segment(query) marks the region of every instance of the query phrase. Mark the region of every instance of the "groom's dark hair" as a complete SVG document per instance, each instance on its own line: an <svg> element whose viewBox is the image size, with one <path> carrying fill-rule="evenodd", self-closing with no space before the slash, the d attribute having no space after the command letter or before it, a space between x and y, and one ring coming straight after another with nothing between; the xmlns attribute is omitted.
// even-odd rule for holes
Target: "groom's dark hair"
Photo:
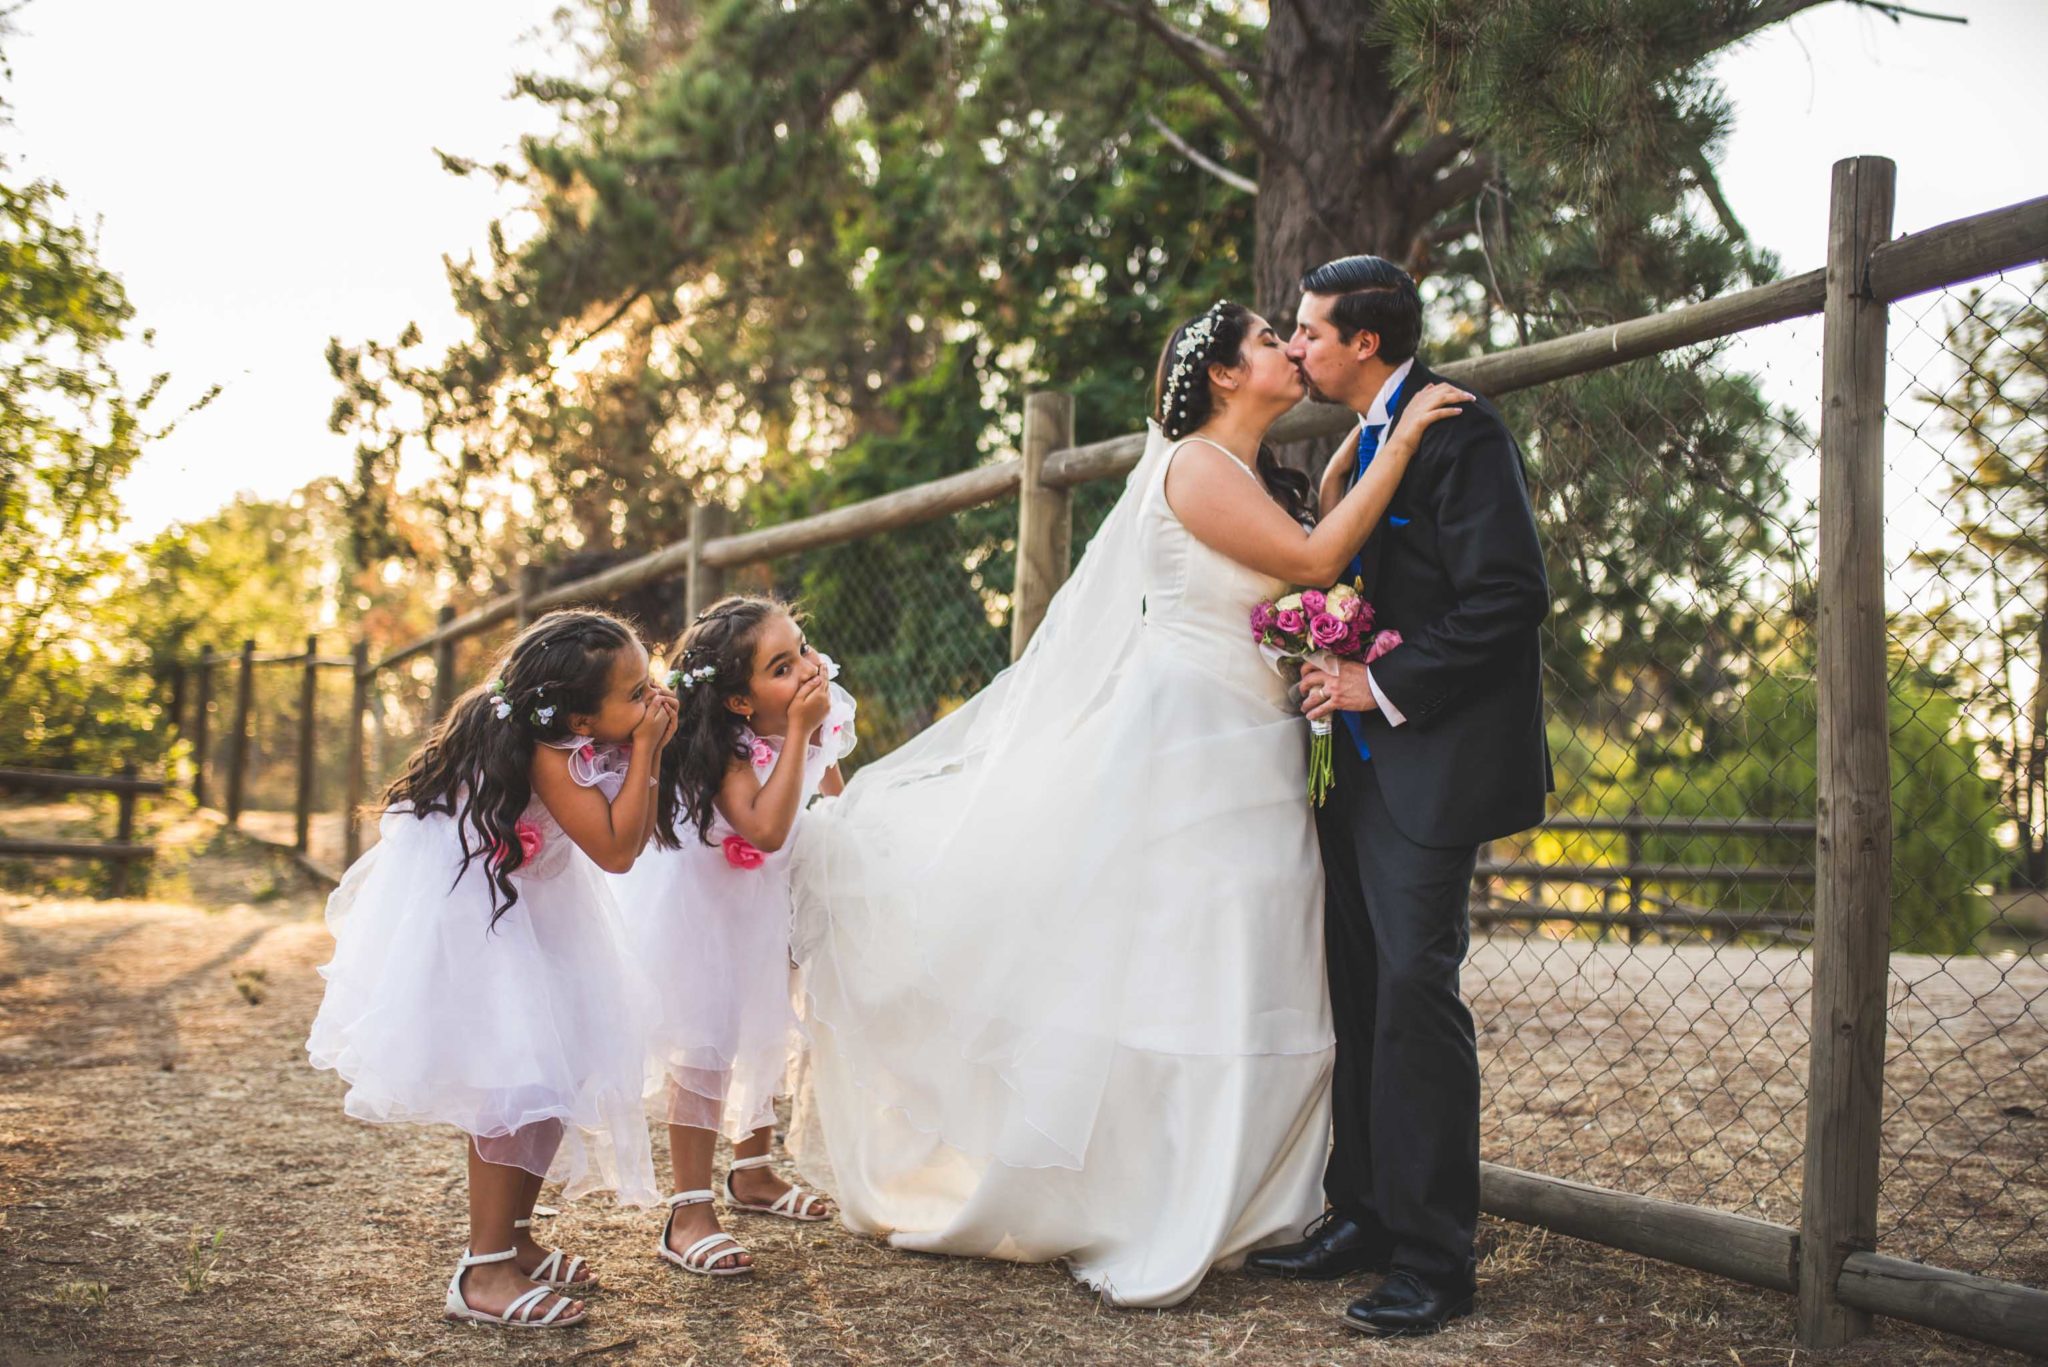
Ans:
<svg viewBox="0 0 2048 1367"><path fill-rule="evenodd" d="M1348 342L1361 330L1374 332L1380 338L1380 358L1395 366L1414 357L1420 340L1421 304L1416 283L1399 265L1374 255L1354 255L1333 260L1305 274L1299 285L1303 293L1336 297L1330 315L1342 341Z"/></svg>

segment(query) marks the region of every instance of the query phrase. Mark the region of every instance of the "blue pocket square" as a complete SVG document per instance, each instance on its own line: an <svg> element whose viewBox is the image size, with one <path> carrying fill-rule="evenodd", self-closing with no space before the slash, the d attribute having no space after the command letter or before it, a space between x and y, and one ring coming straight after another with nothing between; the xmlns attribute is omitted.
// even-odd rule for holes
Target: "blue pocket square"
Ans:
<svg viewBox="0 0 2048 1367"><path fill-rule="evenodd" d="M1410 521L1409 518L1397 516L1390 516L1390 521L1393 526L1398 527L1402 527L1408 525Z"/></svg>

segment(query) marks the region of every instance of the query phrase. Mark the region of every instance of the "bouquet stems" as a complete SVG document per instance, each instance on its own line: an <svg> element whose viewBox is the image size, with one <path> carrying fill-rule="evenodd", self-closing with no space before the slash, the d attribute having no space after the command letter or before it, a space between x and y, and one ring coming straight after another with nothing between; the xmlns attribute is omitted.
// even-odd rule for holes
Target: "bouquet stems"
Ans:
<svg viewBox="0 0 2048 1367"><path fill-rule="evenodd" d="M1334 782L1332 739L1332 728L1329 719L1312 719L1310 725L1312 734L1308 770L1308 791L1314 805L1320 809Z"/></svg>

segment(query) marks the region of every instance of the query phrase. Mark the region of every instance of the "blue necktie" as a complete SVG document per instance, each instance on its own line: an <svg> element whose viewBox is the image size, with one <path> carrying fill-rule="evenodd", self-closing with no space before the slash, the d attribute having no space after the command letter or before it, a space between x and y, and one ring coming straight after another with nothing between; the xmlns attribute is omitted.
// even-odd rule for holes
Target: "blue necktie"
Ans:
<svg viewBox="0 0 2048 1367"><path fill-rule="evenodd" d="M1385 425L1361 425L1353 471L1349 487L1354 487L1376 454ZM1371 754L1363 733L1361 713L1345 711L1338 714L1352 737L1362 760L1370 760ZM1348 577L1354 582L1363 578L1363 546L1360 553L1353 558L1348 569Z"/></svg>
<svg viewBox="0 0 2048 1367"><path fill-rule="evenodd" d="M1350 487L1354 487L1376 455L1382 436L1394 413L1399 408L1406 378L1389 398L1387 408L1388 418L1385 424L1361 424ZM1342 718L1356 745L1362 760L1371 760L1371 754L1363 732L1361 713L1347 711L1337 714ZM1361 581L1364 573L1363 552L1362 546L1359 553L1352 560L1347 573L1352 580Z"/></svg>

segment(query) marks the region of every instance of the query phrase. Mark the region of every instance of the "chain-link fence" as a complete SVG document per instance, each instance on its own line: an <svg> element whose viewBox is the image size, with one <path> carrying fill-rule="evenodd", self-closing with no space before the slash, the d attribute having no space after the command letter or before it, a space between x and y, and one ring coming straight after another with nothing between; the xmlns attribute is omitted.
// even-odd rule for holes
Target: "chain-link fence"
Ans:
<svg viewBox="0 0 2048 1367"><path fill-rule="evenodd" d="M1557 792L1549 824L1486 852L1472 903L1475 937L1465 976L1482 1050L1485 1157L1511 1167L1788 1222L1797 1218L1804 1124L1814 801L1812 659L1816 461L1812 415L1819 391L1820 323L1802 318L1750 337L1665 353L1510 396L1502 410L1525 444L1555 603L1546 638L1546 695Z"/></svg>
<svg viewBox="0 0 2048 1367"><path fill-rule="evenodd" d="M2048 942L2048 869L2043 860L2044 767L2048 753L2048 349L2048 276L2035 269L1908 301L1892 309L1886 452L1888 602L1896 829L1879 1220L1879 1249L1953 1268L2048 1284Z"/></svg>
<svg viewBox="0 0 2048 1367"><path fill-rule="evenodd" d="M1007 501L963 511L907 529L737 569L727 577L728 590L772 592L799 603L811 618L811 641L843 667L841 683L854 693L860 706L858 747L845 766L850 771L885 754L976 693L1009 662L1010 591L1014 579L1016 506Z"/></svg>

